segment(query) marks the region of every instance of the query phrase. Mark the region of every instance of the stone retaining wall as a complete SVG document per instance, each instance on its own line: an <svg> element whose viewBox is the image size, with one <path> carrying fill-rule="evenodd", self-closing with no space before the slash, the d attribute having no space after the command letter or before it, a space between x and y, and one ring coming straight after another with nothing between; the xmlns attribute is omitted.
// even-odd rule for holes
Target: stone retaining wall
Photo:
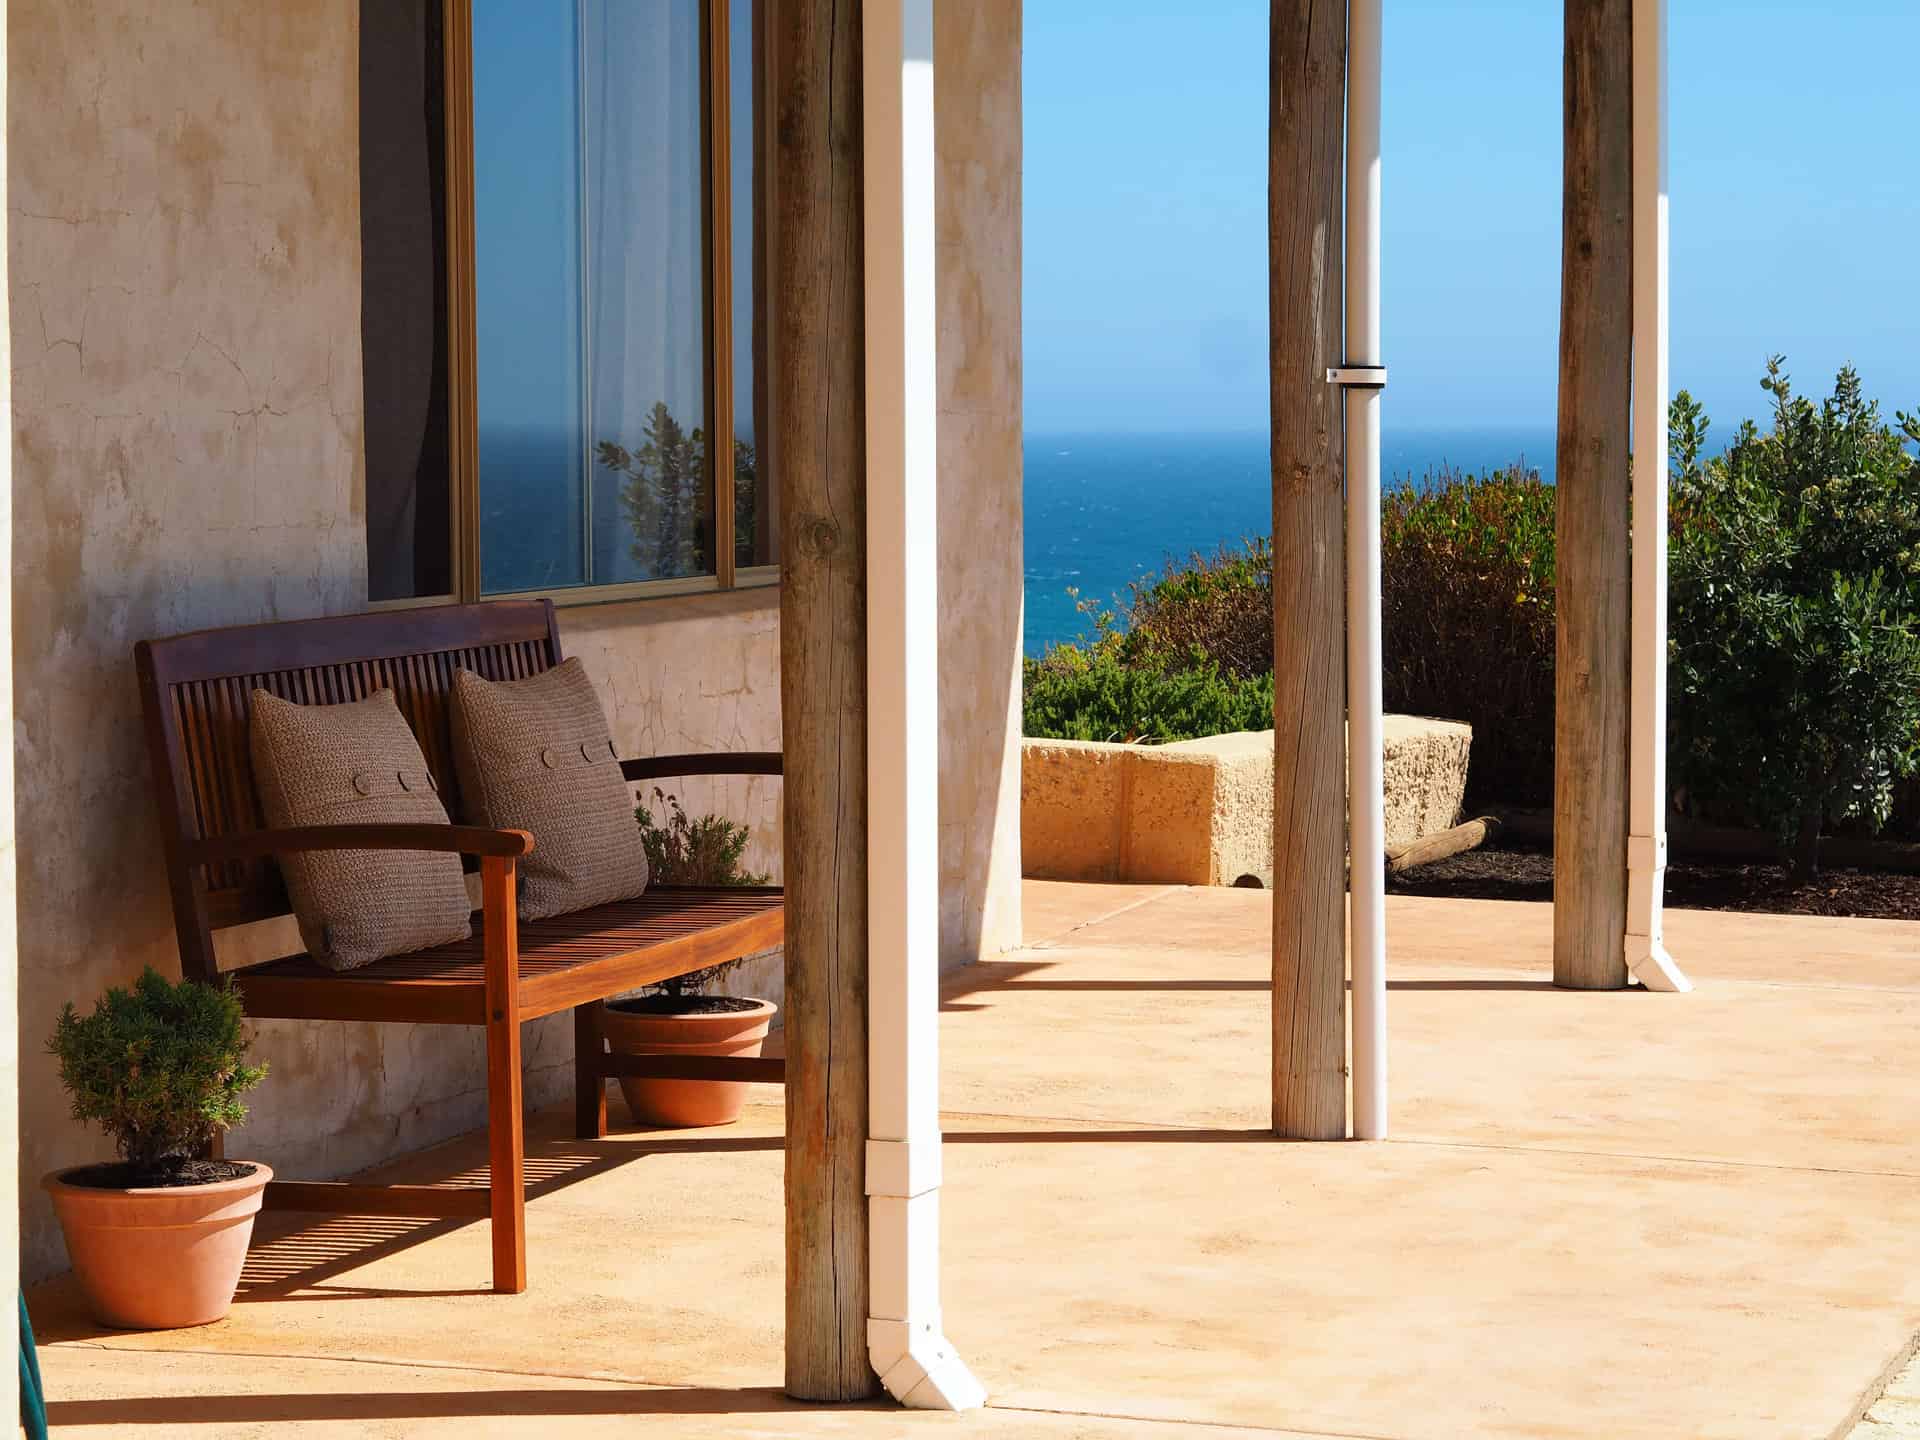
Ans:
<svg viewBox="0 0 1920 1440"><path fill-rule="evenodd" d="M1036 739L1022 741L1022 856L1025 875L1048 879L1230 885L1249 878L1269 885L1272 871L1273 733L1266 731L1222 735L1158 746ZM1469 760L1471 728L1455 722L1392 715L1385 717L1384 758L1386 841L1392 847L1448 827L1458 820Z"/></svg>

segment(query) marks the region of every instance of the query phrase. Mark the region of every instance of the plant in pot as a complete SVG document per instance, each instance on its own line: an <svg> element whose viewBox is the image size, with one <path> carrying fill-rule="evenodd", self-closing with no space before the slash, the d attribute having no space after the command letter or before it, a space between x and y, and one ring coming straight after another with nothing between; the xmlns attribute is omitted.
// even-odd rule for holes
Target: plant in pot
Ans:
<svg viewBox="0 0 1920 1440"><path fill-rule="evenodd" d="M707 993L711 986L747 958L741 957L673 978L607 1004L602 1011L602 1030L613 1053L624 1055L759 1056L777 1007L768 1000ZM644 804L635 809L649 862L651 883L664 885L755 886L769 884L769 876L743 871L740 862L751 834L746 827L717 814L690 818L676 797L654 789L660 819ZM685 1129L736 1121L746 1098L746 1082L621 1077L619 1083L636 1124Z"/></svg>
<svg viewBox="0 0 1920 1440"><path fill-rule="evenodd" d="M91 1013L81 1017L68 1003L49 1041L76 1119L97 1124L115 1140L120 1160L56 1171L43 1179L64 1232L69 1255L96 1319L109 1326L136 1329L176 1328L211 1323L228 1313L271 1169L256 1162L199 1159L213 1139L245 1118L241 1096L260 1082L267 1067L245 1064L249 1042L239 1001L230 988L170 981L148 967L130 989L110 988Z"/></svg>

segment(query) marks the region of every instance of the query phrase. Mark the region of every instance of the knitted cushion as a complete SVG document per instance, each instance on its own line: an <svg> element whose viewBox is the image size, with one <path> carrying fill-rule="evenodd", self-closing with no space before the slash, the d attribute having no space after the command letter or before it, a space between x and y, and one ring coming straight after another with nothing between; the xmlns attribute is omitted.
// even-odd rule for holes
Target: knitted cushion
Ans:
<svg viewBox="0 0 1920 1440"><path fill-rule="evenodd" d="M646 889L649 873L630 789L624 780L599 698L579 659L573 659L525 680L491 682L466 669L454 675L451 735L469 823L531 832L535 849L518 863L518 910L522 919L537 919L637 896Z"/></svg>
<svg viewBox="0 0 1920 1440"><path fill-rule="evenodd" d="M381 823L449 824L449 820L421 750L388 689L357 703L299 706L259 689L253 692L249 736L257 789L269 824L275 828L310 825ZM313 959L335 970L350 970L388 956L464 939L471 935L471 908L459 856L450 853L392 850L294 852L277 857L304 942Z"/></svg>

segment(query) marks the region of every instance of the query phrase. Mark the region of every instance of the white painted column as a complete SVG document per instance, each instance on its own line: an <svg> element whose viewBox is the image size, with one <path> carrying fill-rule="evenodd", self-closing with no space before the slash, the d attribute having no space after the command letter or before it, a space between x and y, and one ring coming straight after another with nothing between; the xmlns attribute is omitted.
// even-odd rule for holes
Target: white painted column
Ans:
<svg viewBox="0 0 1920 1440"><path fill-rule="evenodd" d="M1632 625L1627 932L1625 960L1630 973L1650 990L1685 992L1693 987L1665 949L1662 923L1664 870L1666 865L1666 778L1669 315L1667 115L1667 0L1633 0L1633 281L1634 311L1632 503Z"/></svg>
<svg viewBox="0 0 1920 1440"><path fill-rule="evenodd" d="M938 644L933 0L865 0L863 24L867 503L869 986L869 1134L866 1151L871 1291L868 1343L873 1367L889 1393L908 1407L958 1410L981 1405L985 1394L944 1336L939 1298L939 1065Z"/></svg>
<svg viewBox="0 0 1920 1440"><path fill-rule="evenodd" d="M1352 984L1352 1127L1356 1139L1383 1139L1387 1133L1387 1064L1380 545L1380 401L1387 373L1381 363L1380 272L1382 0L1349 0L1348 21L1345 278L1345 367L1335 375L1345 392L1345 434L1350 953Z"/></svg>

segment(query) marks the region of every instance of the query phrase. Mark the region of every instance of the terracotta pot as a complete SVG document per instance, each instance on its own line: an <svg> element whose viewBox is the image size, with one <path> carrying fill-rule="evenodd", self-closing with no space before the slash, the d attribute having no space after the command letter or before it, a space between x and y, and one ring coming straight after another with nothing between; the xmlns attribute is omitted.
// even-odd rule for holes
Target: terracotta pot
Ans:
<svg viewBox="0 0 1920 1440"><path fill-rule="evenodd" d="M201 1185L145 1188L96 1188L66 1183L71 1170L50 1173L41 1182L52 1198L74 1268L97 1320L110 1327L147 1330L179 1328L211 1323L226 1316L239 1280L264 1189L273 1174L265 1164L254 1163L252 1174Z"/></svg>
<svg viewBox="0 0 1920 1440"><path fill-rule="evenodd" d="M624 1013L610 1005L602 1009L602 1027L612 1053L626 1055L759 1056L777 1006L759 999L752 1010L683 1014ZM690 1128L727 1124L737 1120L746 1099L747 1082L670 1080L621 1076L618 1081L636 1124L672 1128Z"/></svg>

